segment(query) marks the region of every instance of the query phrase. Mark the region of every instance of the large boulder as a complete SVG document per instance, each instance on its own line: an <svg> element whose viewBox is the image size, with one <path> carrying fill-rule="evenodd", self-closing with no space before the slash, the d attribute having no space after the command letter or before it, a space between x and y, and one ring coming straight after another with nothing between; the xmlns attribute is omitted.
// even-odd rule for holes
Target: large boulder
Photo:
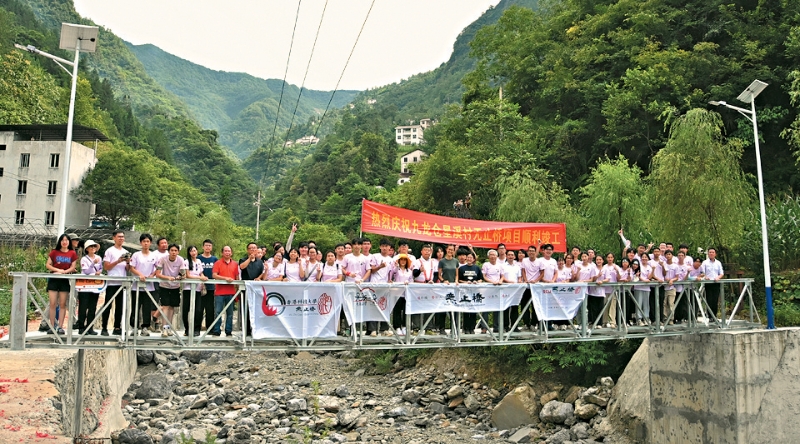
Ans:
<svg viewBox="0 0 800 444"><path fill-rule="evenodd" d="M540 406L535 392L529 385L522 385L509 392L493 410L491 416L492 425L500 430L506 430L529 424L535 424L539 423L539 418L538 414Z"/></svg>
<svg viewBox="0 0 800 444"><path fill-rule="evenodd" d="M173 384L164 374L158 373L154 373L145 378L141 385L136 391L136 399L168 399L172 391Z"/></svg>
<svg viewBox="0 0 800 444"><path fill-rule="evenodd" d="M153 362L154 356L154 352L151 350L136 350L137 364L140 365L145 365Z"/></svg>
<svg viewBox="0 0 800 444"><path fill-rule="evenodd" d="M153 444L153 440L145 431L138 429L125 429L120 432L118 439L120 444Z"/></svg>
<svg viewBox="0 0 800 444"><path fill-rule="evenodd" d="M584 420L589 420L597 415L600 411L600 407L596 404L586 402L581 399L577 399L575 403L574 414L578 418Z"/></svg>
<svg viewBox="0 0 800 444"><path fill-rule="evenodd" d="M544 405L539 413L539 418L543 423L564 424L574 417L574 409L572 404L565 403L553 400Z"/></svg>
<svg viewBox="0 0 800 444"><path fill-rule="evenodd" d="M209 358L213 355L214 352L205 350L201 351L197 350L186 350L181 352L180 356L190 362L194 364L199 364L200 362Z"/></svg>

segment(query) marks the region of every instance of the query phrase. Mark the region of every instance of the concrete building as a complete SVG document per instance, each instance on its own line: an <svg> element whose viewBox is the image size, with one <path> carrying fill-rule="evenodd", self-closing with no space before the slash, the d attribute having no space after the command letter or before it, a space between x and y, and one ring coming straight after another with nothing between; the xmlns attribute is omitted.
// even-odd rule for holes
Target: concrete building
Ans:
<svg viewBox="0 0 800 444"><path fill-rule="evenodd" d="M395 128L396 134L396 142L400 145L419 145L424 139L423 135L425 130L426 129L435 123L431 119L427 118L420 120L419 124L413 125L413 120L408 126L398 126Z"/></svg>
<svg viewBox="0 0 800 444"><path fill-rule="evenodd" d="M410 173L409 166L412 164L417 163L422 161L423 157L428 155L420 149L416 149L400 156L400 177L398 181L398 185L401 185L410 181L411 171Z"/></svg>
<svg viewBox="0 0 800 444"><path fill-rule="evenodd" d="M68 192L79 186L85 174L96 162L95 150L78 142L108 141L107 137L97 129L74 125L68 184L63 184L63 171L66 135L66 125L0 125L0 232L49 235L56 236L57 222L59 216L61 193ZM66 228L89 228L93 209L91 204L79 201L70 195L67 200Z"/></svg>

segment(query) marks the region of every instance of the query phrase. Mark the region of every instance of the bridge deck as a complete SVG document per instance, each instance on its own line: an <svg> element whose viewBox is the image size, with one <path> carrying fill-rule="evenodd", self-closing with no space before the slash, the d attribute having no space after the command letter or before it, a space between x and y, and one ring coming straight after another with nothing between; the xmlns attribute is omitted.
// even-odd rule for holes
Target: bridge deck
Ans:
<svg viewBox="0 0 800 444"><path fill-rule="evenodd" d="M444 334L425 333L425 327L432 324L433 315L424 315L420 332L411 332L412 320L410 315L405 317L404 325L390 328L405 327L410 335L376 336L364 336L364 324L356 324L334 338L308 338L255 339L235 331L231 336L213 336L202 330L195 336L184 336L182 331L168 337L135 335L133 330L125 331L122 335L102 336L81 335L77 330L67 329L65 335L50 335L39 332L26 332L26 311L29 305L43 311L47 294L40 290L47 274L13 273L15 281L10 335L0 340L0 346L15 349L38 348L166 350L355 350L497 346L628 339L763 328L753 302L751 279L738 279L724 280L720 296L722 309L717 319L706 302L704 284L699 282L688 283L677 299L685 302L690 313L698 313L702 316L691 316L685 322L673 324L674 310L662 319L659 297L663 297L663 290L654 287L658 310L654 322L646 326L632 326L621 323L613 328L602 326L602 316L594 320L588 319L587 312L588 297L584 299L578 317L568 322L567 330L549 330L545 322L541 322L531 330L516 331L517 323L511 326L515 331L507 332L509 326L499 325L506 333L493 332L464 334L448 328ZM630 291L632 284L615 284L614 298L606 297L604 310L612 309L611 301L616 300L617 319L624 319L627 305L636 306ZM133 281L129 278L103 278L119 285L130 285ZM459 313L446 313L451 326L459 319ZM75 313L74 297L70 297L68 312ZM240 310L237 315L239 325L242 325L243 315ZM122 319L128 319L129 312L125 311ZM488 314L478 314L480 320Z"/></svg>

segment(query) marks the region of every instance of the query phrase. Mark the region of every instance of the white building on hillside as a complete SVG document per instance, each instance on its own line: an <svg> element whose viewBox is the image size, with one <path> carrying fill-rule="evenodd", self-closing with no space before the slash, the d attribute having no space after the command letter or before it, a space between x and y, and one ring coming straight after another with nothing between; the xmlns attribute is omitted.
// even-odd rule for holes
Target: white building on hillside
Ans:
<svg viewBox="0 0 800 444"><path fill-rule="evenodd" d="M395 127L396 135L396 142L400 145L418 145L424 140L423 133L424 135L424 130L433 125L434 123L430 118L420 120L419 124L415 125L399 126Z"/></svg>
<svg viewBox="0 0 800 444"><path fill-rule="evenodd" d="M107 137L97 129L74 125L68 184L63 184L63 170L66 135L66 125L0 125L0 232L39 234L56 236L57 220L59 216L61 193L68 192L79 186L86 172L94 166L96 161L95 150L77 142L87 142L108 141ZM70 194L67 201L66 228L89 228L93 207L90 203L80 202Z"/></svg>
<svg viewBox="0 0 800 444"><path fill-rule="evenodd" d="M417 163L422 161L423 157L428 155L420 149L417 149L410 152L404 154L400 156L400 177L398 181L398 185L401 185L410 181L411 171L410 173L409 166L412 164Z"/></svg>

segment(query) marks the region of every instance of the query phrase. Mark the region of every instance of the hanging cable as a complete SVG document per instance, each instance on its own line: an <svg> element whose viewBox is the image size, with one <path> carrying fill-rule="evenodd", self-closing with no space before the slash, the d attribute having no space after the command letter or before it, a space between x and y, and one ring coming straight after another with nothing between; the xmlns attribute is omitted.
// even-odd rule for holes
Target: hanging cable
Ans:
<svg viewBox="0 0 800 444"><path fill-rule="evenodd" d="M266 176L267 171L269 167L269 161L271 157L273 147L272 143L274 140L283 99L290 60L293 47L293 43L296 31L296 29L299 17L300 7L303 0L298 0L298 3L293 30L290 42L290 46L287 58L284 75L281 87L281 92L280 94L278 108L276 113L275 124L268 144L269 148L268 155L265 164L261 179L259 182L259 190Z"/></svg>
<svg viewBox="0 0 800 444"><path fill-rule="evenodd" d="M323 22L325 14L327 8L328 0L326 0L323 9L319 22L314 41L311 50L307 65L297 98L289 128L287 130L286 137L284 141L282 153L277 159L275 172L277 173L280 163L285 155L289 137L296 117L305 82L308 74L313 57L315 49Z"/></svg>
<svg viewBox="0 0 800 444"><path fill-rule="evenodd" d="M344 67L334 89L332 93L329 101L326 107L318 125L314 133L314 137L316 138L318 132L324 120L334 98L335 94L339 87L341 81L356 47L365 26L375 3L375 0L373 0L363 22L353 46L348 57Z"/></svg>

